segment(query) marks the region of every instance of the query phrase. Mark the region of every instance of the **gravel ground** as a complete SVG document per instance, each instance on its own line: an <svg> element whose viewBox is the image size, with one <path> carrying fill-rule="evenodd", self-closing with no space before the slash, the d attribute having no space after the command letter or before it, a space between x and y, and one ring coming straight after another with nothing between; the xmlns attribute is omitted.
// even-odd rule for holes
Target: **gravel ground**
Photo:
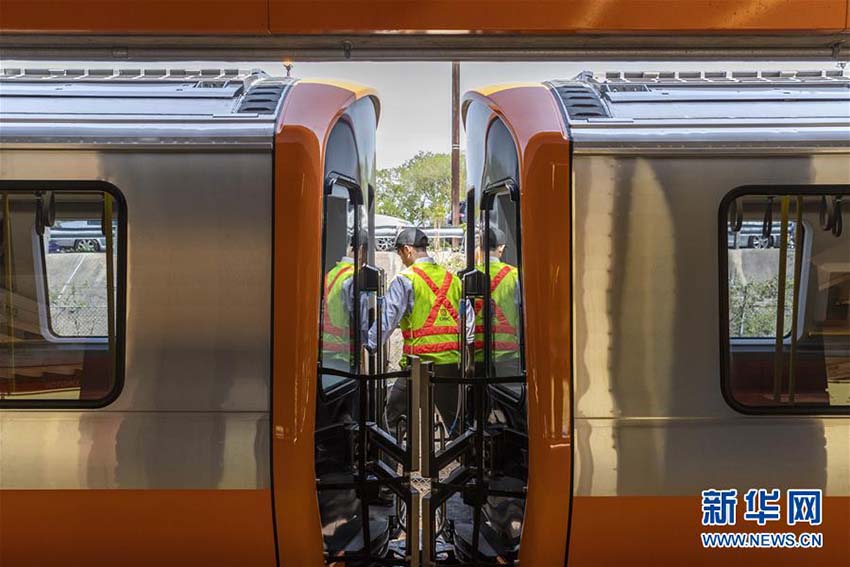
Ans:
<svg viewBox="0 0 850 567"><path fill-rule="evenodd" d="M53 332L60 336L103 336L107 335L106 257L105 253L51 253L46 256L47 282L51 315L51 324Z"/></svg>

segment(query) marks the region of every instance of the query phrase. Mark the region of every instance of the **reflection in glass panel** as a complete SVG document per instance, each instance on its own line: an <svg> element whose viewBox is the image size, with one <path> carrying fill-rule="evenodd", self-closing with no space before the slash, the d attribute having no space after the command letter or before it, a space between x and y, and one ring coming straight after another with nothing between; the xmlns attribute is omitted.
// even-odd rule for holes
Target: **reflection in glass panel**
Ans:
<svg viewBox="0 0 850 567"><path fill-rule="evenodd" d="M484 323L485 312L483 299L476 301L476 362L483 362L485 358L485 333L490 351L490 359L493 375L498 377L521 376L520 336L521 332L522 297L518 266L519 255L516 220L516 206L508 194L497 196L494 211L486 213L491 216L488 237L484 239L479 230L480 258L477 268L481 271L489 274L490 300L490 325L488 330ZM521 384L508 384L513 389L519 388Z"/></svg>
<svg viewBox="0 0 850 567"><path fill-rule="evenodd" d="M780 223L772 223L772 235L762 236L762 222L744 221L741 231L728 233L730 248L728 252L729 287L730 337L774 337L776 332L780 244ZM786 335L790 334L794 279L794 264L797 251L795 244L796 227L794 221L789 221L787 238L784 300L785 304L784 330Z"/></svg>
<svg viewBox="0 0 850 567"><path fill-rule="evenodd" d="M396 541L402 525L400 520L406 512L405 501L390 490L388 482L379 488L375 471L383 465L384 474L397 473L397 463L386 457L378 464L381 456L371 442L363 443L363 433L376 426L377 385L351 376L366 374L365 354L362 347L370 319L370 295L361 290L359 301L355 300L368 255L368 208L353 203L350 190L335 185L325 199L324 238L324 268L321 312L321 345L315 440L315 466L319 507L327 562L333 563L347 556L348 565L370 565L371 561L363 556L388 558L404 556L404 540Z"/></svg>
<svg viewBox="0 0 850 567"><path fill-rule="evenodd" d="M353 293L352 286L354 274L353 225L353 214L350 214L347 197L334 193L326 198L325 237L325 272L323 289L321 362L322 366L348 372L352 372L354 342L352 332L353 315L352 304ZM327 376L323 379L325 388L331 388L339 382L338 377Z"/></svg>
<svg viewBox="0 0 850 567"><path fill-rule="evenodd" d="M850 406L850 262L850 241L842 227L847 214L842 208L840 194L815 194L808 192L804 195L744 195L731 202L728 207L727 246L727 286L730 364L728 389L736 402L748 407L770 407L793 406L812 409Z"/></svg>
<svg viewBox="0 0 850 567"><path fill-rule="evenodd" d="M106 337L108 332L108 310L106 272L106 237L102 232L100 219L57 221L53 227L46 227L43 240L46 246L45 263L45 274L49 298L49 321L52 334L61 337ZM117 218L113 223L113 239L117 237ZM116 267L113 253L113 274Z"/></svg>
<svg viewBox="0 0 850 567"><path fill-rule="evenodd" d="M520 269L519 213L515 185L506 184L496 188L490 198L491 207L482 203L481 220L476 224L475 269L485 278L475 302L474 381L466 391L466 437L482 445L481 453L475 450L450 463L438 472L439 484L431 487L442 507L428 521L433 522L437 548L446 550L436 556L437 564L514 564L518 559L524 514L528 469L527 411L522 351L522 299ZM460 443L468 439L461 435Z"/></svg>
<svg viewBox="0 0 850 567"><path fill-rule="evenodd" d="M0 352L0 398L7 400L97 400L108 396L115 382L116 297L118 266L118 213L114 198L102 192L14 192L0 195L2 273L0 295L2 306L2 348ZM102 219L106 213L111 217L110 230L104 231Z"/></svg>

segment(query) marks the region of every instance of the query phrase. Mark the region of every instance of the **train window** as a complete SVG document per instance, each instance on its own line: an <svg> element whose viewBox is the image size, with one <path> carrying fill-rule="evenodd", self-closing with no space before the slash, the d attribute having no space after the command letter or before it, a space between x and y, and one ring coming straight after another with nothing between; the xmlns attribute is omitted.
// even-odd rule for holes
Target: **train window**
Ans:
<svg viewBox="0 0 850 567"><path fill-rule="evenodd" d="M116 397L120 386L119 325L123 304L120 291L123 274L123 235L119 229L123 202L117 192L101 183L92 184L92 189L80 189L79 183L67 190L59 183L29 191L12 182L4 182L0 197L0 254L2 266L0 293L2 312L0 319L0 404L11 406L48 406L83 407L104 405Z"/></svg>
<svg viewBox="0 0 850 567"><path fill-rule="evenodd" d="M521 375L523 369L521 348L522 318L522 297L519 273L519 244L517 202L509 192L492 197L492 208L482 211L483 221L477 230L478 254L477 268L483 273L489 273L490 310L485 309L486 296L475 301L476 323L475 356L476 363L480 366L482 375L486 373L485 365L489 365L489 372L495 377L501 378ZM518 383L497 383L497 387L507 388L519 396L522 384ZM489 237L484 238L485 229ZM489 327L486 320L489 315Z"/></svg>
<svg viewBox="0 0 850 567"><path fill-rule="evenodd" d="M335 185L325 200L325 253L321 329L321 367L348 372L354 372L355 337L353 331L353 286L355 271L355 255L361 265L366 260L365 249L367 243L366 239L359 243L360 250L355 250L354 238L355 234L354 219L356 205L350 201L348 195L342 187ZM346 380L335 375L323 374L322 383L324 391L331 391Z"/></svg>
<svg viewBox="0 0 850 567"><path fill-rule="evenodd" d="M724 365L723 391L728 401L739 410L785 413L850 413L850 235L842 229L848 213L842 203L850 189L845 186L814 186L797 188L741 188L727 196L721 209L722 231L725 241L721 259Z"/></svg>

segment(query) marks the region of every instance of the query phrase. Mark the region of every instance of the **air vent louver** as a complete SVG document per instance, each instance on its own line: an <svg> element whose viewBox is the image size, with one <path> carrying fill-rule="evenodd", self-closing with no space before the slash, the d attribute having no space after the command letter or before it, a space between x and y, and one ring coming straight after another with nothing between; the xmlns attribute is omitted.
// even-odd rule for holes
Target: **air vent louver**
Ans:
<svg viewBox="0 0 850 567"><path fill-rule="evenodd" d="M268 114L274 114L276 110L284 89L284 84L280 82L263 81L254 85L246 94L240 102L237 113Z"/></svg>
<svg viewBox="0 0 850 567"><path fill-rule="evenodd" d="M576 83L570 83L568 84L552 84L550 85L561 101L564 110L568 118L572 120L585 120L591 118L606 118L611 116L607 108L602 102L596 90L591 87Z"/></svg>

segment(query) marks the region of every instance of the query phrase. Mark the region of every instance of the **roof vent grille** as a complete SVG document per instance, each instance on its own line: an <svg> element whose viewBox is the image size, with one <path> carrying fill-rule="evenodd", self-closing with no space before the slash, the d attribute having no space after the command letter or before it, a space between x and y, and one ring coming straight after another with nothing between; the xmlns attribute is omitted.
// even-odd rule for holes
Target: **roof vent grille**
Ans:
<svg viewBox="0 0 850 567"><path fill-rule="evenodd" d="M596 90L591 87L578 83L556 83L551 85L555 92L562 102L563 108L569 119L574 120L586 120L590 118L609 118L611 115L607 108L601 100Z"/></svg>
<svg viewBox="0 0 850 567"><path fill-rule="evenodd" d="M778 83L833 85L850 83L850 76L845 69L830 69L828 70L779 71L698 71L639 72L629 71L608 72L596 74L585 72L577 78L590 84L614 86L615 85L646 85L685 86L694 85L700 87L718 85L722 87L730 84L749 85L770 85Z"/></svg>
<svg viewBox="0 0 850 567"><path fill-rule="evenodd" d="M116 69L108 68L92 69L70 68L49 69L41 68L0 68L0 79L24 82L58 82L65 83L71 80L75 82L90 82L113 81L120 82L133 81L145 82L150 81L175 82L198 81L200 86L217 86L215 82L258 80L267 75L261 71L249 71L232 68L188 70L183 69L150 68Z"/></svg>
<svg viewBox="0 0 850 567"><path fill-rule="evenodd" d="M285 86L283 82L269 81L262 81L254 84L242 99L236 113L269 114L274 114L276 110Z"/></svg>

